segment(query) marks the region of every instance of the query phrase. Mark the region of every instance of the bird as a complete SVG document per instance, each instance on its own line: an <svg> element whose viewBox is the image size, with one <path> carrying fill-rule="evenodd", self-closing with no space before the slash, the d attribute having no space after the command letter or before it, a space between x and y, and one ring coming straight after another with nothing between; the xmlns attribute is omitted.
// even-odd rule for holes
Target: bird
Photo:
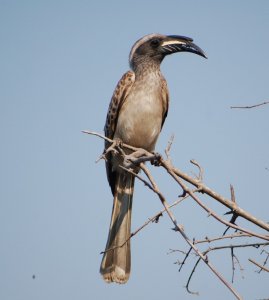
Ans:
<svg viewBox="0 0 269 300"><path fill-rule="evenodd" d="M109 106L104 129L105 135L108 138L115 141L117 140L137 148L142 148L150 152L154 151L157 140L167 116L169 104L169 93L166 81L160 70L161 63L166 56L178 52L189 52L207 58L205 52L194 43L192 38L178 35L166 35L155 33L144 36L136 41L131 50L129 56L129 60L130 70L125 73L120 80L117 85L112 96ZM121 168L123 161L119 153L115 153L111 151L106 154L106 169L107 177L113 197L113 205L108 237L100 268L100 272L104 280L109 283L113 282L121 284L126 283L129 279L131 268L131 251L130 244L132 204L135 178L135 176ZM110 143L106 140L104 153L109 148ZM139 169L138 166L133 172L138 173ZM127 149L126 153L130 153Z"/></svg>

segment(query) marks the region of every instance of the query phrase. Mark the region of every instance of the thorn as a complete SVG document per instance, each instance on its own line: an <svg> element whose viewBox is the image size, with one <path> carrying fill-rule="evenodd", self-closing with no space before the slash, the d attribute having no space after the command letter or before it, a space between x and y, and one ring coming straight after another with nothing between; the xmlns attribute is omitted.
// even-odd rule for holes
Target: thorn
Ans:
<svg viewBox="0 0 269 300"><path fill-rule="evenodd" d="M182 193L183 194L178 195L178 198L181 198L182 196L182 198L186 196L187 194L187 193L184 189Z"/></svg>
<svg viewBox="0 0 269 300"><path fill-rule="evenodd" d="M103 154L101 155L100 156L98 159L96 159L95 163L97 163L101 160L104 159L106 161L107 160L105 154Z"/></svg>

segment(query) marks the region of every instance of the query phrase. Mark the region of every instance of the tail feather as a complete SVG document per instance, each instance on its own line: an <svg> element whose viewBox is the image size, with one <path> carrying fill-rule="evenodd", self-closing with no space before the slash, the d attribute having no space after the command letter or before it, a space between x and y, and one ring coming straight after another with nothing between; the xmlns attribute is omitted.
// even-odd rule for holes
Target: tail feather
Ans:
<svg viewBox="0 0 269 300"><path fill-rule="evenodd" d="M130 235L131 229L131 221L132 203L134 183L134 176L126 173L120 173L116 181L114 200L108 238L100 269L100 272L106 282L126 283L130 276L131 262L130 240L127 241Z"/></svg>

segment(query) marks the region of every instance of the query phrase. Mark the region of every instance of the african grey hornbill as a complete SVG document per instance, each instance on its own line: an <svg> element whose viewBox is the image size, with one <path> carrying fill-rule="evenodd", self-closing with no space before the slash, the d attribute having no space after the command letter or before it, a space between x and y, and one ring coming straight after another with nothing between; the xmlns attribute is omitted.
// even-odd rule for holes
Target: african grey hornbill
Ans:
<svg viewBox="0 0 269 300"><path fill-rule="evenodd" d="M132 48L130 53L129 60L131 70L125 73L117 85L111 100L104 129L106 137L111 139L118 140L138 148L143 148L149 151L153 151L168 111L169 99L169 94L166 81L160 70L160 65L165 56L171 54L178 52L191 52L206 58L205 53L187 37L174 35L149 34L145 36L137 41ZM119 155L109 152L106 163L107 176L114 198L112 214L108 238L100 269L100 271L105 281L110 282L125 283L129 279L131 264L130 240L126 241L130 235L132 202L134 183L134 176L122 170L119 166L122 161ZM105 142L105 150L109 147L110 143Z"/></svg>

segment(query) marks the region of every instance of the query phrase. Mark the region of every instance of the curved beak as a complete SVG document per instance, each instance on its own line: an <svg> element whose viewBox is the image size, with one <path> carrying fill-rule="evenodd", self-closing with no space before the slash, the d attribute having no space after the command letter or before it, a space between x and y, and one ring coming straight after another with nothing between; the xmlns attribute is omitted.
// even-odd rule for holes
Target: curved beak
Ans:
<svg viewBox="0 0 269 300"><path fill-rule="evenodd" d="M166 55L172 54L178 52L190 52L201 56L205 58L207 58L207 57L204 51L199 47L195 44L194 44L192 39L188 37L175 35L169 35L162 41L161 46L162 52Z"/></svg>

